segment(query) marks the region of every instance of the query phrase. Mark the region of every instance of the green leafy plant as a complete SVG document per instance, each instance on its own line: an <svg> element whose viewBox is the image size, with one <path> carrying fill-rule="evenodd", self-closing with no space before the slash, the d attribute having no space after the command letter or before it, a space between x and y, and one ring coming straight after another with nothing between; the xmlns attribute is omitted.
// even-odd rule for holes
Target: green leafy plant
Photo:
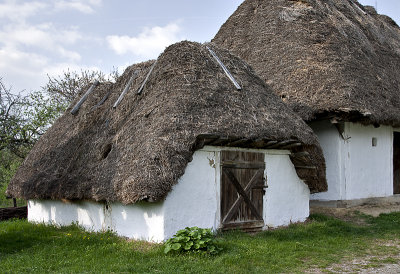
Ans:
<svg viewBox="0 0 400 274"><path fill-rule="evenodd" d="M172 238L168 239L165 243L164 253L166 254L172 251L175 252L185 252L189 251L198 252L203 252L215 255L219 253L223 249L216 245L217 241L216 242L215 236L212 232L211 229L207 229L195 227L185 227L187 228L178 231Z"/></svg>

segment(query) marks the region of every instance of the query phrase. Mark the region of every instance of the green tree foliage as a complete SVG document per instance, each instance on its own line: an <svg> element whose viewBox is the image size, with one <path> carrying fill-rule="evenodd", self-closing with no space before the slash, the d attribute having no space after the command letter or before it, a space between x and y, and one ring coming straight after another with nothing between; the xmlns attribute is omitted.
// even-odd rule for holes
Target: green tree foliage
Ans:
<svg viewBox="0 0 400 274"><path fill-rule="evenodd" d="M33 145L61 113L65 109L65 105L60 104L51 97L47 97L41 92L33 92L27 95L20 94L14 94L6 86L0 78L0 206L12 206L12 200L6 200L4 194L8 184L17 169Z"/></svg>
<svg viewBox="0 0 400 274"><path fill-rule="evenodd" d="M15 172L34 144L63 112L79 93L97 79L99 82L114 81L118 76L118 72L115 68L109 76L99 71L95 71L83 70L79 72L65 71L61 76L53 77L48 76L48 82L40 90L27 93L20 93L16 94L9 88L6 85L0 76L0 207L4 205L4 193L8 184ZM10 205L10 200L6 205Z"/></svg>
<svg viewBox="0 0 400 274"><path fill-rule="evenodd" d="M66 105L50 97L45 96L44 92L33 92L27 95L18 94L16 95L11 92L0 79L0 151L7 151L21 158L24 158L37 139L41 136L60 114L65 109Z"/></svg>
<svg viewBox="0 0 400 274"><path fill-rule="evenodd" d="M6 199L6 196L4 194L7 188L9 182L15 173L17 169L22 162L22 159L14 154L7 150L1 150L0 153L0 207L9 207L13 206L13 201L9 199ZM19 200L17 200L18 205L22 205L26 202Z"/></svg>

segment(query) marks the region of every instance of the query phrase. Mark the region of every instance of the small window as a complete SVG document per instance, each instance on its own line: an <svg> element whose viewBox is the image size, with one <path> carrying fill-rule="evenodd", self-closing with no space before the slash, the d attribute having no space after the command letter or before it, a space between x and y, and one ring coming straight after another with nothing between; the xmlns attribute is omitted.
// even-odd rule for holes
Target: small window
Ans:
<svg viewBox="0 0 400 274"><path fill-rule="evenodd" d="M375 147L377 146L377 139L378 138L374 137L372 139L372 146Z"/></svg>

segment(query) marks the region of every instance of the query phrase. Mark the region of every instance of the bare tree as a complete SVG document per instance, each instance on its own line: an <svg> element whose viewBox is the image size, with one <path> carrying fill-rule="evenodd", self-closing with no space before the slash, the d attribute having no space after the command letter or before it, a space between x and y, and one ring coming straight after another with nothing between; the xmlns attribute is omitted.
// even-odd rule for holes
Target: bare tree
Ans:
<svg viewBox="0 0 400 274"><path fill-rule="evenodd" d="M27 95L22 95L22 93L15 94L6 86L0 77L0 151L6 149L18 156L23 158L36 141L51 125L63 112L66 108L82 89L97 80L102 82L107 81L115 81L118 76L118 71L114 68L109 76L100 71L94 71L84 70L77 72L67 70L61 76L55 77L49 77L47 84L38 91L32 92Z"/></svg>
<svg viewBox="0 0 400 274"><path fill-rule="evenodd" d="M26 102L26 97L19 94L16 95L11 92L11 88L7 88L1 77L0 80L0 150L7 149L19 156L23 158L25 149L33 144L33 140L30 137L30 133L25 130L26 119L23 116L24 109Z"/></svg>
<svg viewBox="0 0 400 274"><path fill-rule="evenodd" d="M48 75L48 80L47 84L42 88L47 94L60 102L69 103L73 100L82 89L97 80L100 82L104 82L109 81L114 82L119 76L117 68L113 68L112 72L108 75L100 71L82 70L79 72L67 70L68 71L64 71L62 75L56 77L52 77Z"/></svg>

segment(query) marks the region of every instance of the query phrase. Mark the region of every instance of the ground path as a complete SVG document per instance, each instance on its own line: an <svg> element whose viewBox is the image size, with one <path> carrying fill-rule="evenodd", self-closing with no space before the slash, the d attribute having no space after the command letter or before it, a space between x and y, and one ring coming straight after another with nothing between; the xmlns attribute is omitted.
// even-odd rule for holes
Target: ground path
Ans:
<svg viewBox="0 0 400 274"><path fill-rule="evenodd" d="M376 242L378 246L384 246L392 249L394 253L382 255L371 255L361 258L351 258L345 259L340 263L331 265L327 268L323 269L318 268L309 270L308 273L400 273L400 236L396 239ZM347 221L354 222L361 225L366 223L364 218L357 218L358 212L375 217L382 213L400 212L400 204L383 203L378 205L367 205L348 208L333 208L313 207L310 209L311 213L321 213Z"/></svg>

